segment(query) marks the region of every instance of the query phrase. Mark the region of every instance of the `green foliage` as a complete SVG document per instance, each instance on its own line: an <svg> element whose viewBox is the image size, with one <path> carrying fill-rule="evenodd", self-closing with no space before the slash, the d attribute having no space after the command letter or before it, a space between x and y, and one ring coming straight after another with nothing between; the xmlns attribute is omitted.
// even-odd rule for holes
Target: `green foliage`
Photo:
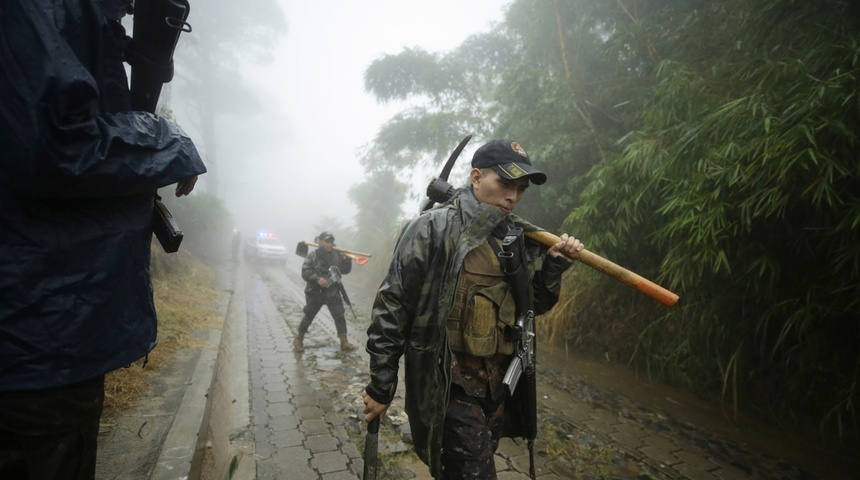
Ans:
<svg viewBox="0 0 860 480"><path fill-rule="evenodd" d="M419 49L404 49L400 54L383 56L372 63L365 72L365 88L381 102L410 100L413 106L396 115L378 133L371 148L363 158L363 163L370 169L392 168L406 176L424 168L438 168L447 158L457 142L467 134L473 134L477 138L487 138L495 121L493 104L497 77L489 74L488 59L477 62L474 48L481 52L504 51L502 40L499 36L471 37L461 48L446 55L434 55Z"/></svg>
<svg viewBox="0 0 860 480"><path fill-rule="evenodd" d="M357 227L357 234L354 239L357 249L374 255L373 259L364 268L370 275L372 284L378 284L386 274L390 258L390 254L394 249L394 244L402 227L401 209L406 193L406 185L397 179L392 171L386 170L375 173L364 182L351 188L348 193L350 199L356 206L358 210L355 220ZM390 253L387 257L384 252Z"/></svg>
<svg viewBox="0 0 860 480"><path fill-rule="evenodd" d="M230 139L231 131L217 131L216 117L222 115L247 115L258 111L263 107L258 97L241 75L242 60L263 64L271 60L276 39L286 31L286 21L280 5L274 0L251 0L244 2L220 0L195 3L189 19L194 31L182 35L175 52L176 74L176 99L186 104L186 110L194 115L189 124L199 131L200 137L194 141L203 155L208 169L206 177L207 189L219 194L220 165L218 157L218 144ZM238 143L244 139L232 139Z"/></svg>
<svg viewBox="0 0 860 480"><path fill-rule="evenodd" d="M163 201L170 211L182 230L184 235L180 249L189 251L196 257L209 263L229 256L232 231L232 219L222 200L209 193L195 191L188 197L176 198L173 192L175 187L171 186L160 190Z"/></svg>
<svg viewBox="0 0 860 480"><path fill-rule="evenodd" d="M422 154L442 159L441 138L463 127L483 137L514 138L524 144L538 166L550 175L548 185L530 190L517 212L551 230L565 229L584 239L589 249L678 292L682 301L670 311L602 276L575 283L582 273L570 276L563 307L552 312L578 347L629 361L653 376L788 425L857 438L860 371L860 150L860 4L846 0L614 1L610 2L518 0L509 5L504 22L444 55L413 51L381 59L367 74L369 90L382 100L411 99L414 105L386 126L372 145L374 168L405 169L420 165Z"/></svg>
<svg viewBox="0 0 860 480"><path fill-rule="evenodd" d="M324 231L328 231L334 234L336 239L343 239L352 237L351 229L343 224L342 220L334 216L322 216L318 221L313 223L313 230L316 235ZM319 239L314 239L315 243Z"/></svg>
<svg viewBox="0 0 860 480"><path fill-rule="evenodd" d="M426 95L438 103L449 85L455 82L462 82L462 79L456 78L460 72L446 67L444 64L440 64L437 56L418 48L414 49L405 48L400 54L387 56L373 63L366 71L364 77L367 90L375 92L378 100L385 102L392 100L404 100L415 95Z"/></svg>
<svg viewBox="0 0 860 480"><path fill-rule="evenodd" d="M688 14L677 27L647 41L662 46L651 71L642 80L651 83L651 100L644 104L642 118L620 142L624 151L610 162L596 166L589 174L582 207L569 218L571 224L582 222L601 235L592 244L622 261L636 262L626 252L635 238L649 239L644 258L652 258L641 273L655 273L682 294L683 307L659 316L642 332L634 360L707 395L714 391L712 382L701 382L701 378L720 378L724 389L749 409L761 404L761 414L792 423L812 420L806 414L814 410L822 428L855 430L859 357L854 347L860 339L857 309L860 298L858 230L858 153L858 33L842 2L808 3L774 0L749 3L723 2ZM708 31L708 44L670 40L687 38ZM680 335L664 336L663 328L680 320Z"/></svg>

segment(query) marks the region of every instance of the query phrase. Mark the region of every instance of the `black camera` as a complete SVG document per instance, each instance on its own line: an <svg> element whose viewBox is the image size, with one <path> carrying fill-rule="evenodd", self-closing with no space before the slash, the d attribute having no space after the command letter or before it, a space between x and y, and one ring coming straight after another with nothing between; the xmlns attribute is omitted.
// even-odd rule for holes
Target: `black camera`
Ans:
<svg viewBox="0 0 860 480"><path fill-rule="evenodd" d="M163 249L168 253L174 253L178 250L184 235L178 224L164 204L161 201L157 196L154 203L154 211L152 229Z"/></svg>

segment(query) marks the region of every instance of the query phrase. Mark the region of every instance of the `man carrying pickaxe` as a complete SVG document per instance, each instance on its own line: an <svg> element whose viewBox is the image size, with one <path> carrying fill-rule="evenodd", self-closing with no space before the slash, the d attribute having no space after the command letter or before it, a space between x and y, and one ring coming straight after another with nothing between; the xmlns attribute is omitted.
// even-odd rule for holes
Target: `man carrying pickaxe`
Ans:
<svg viewBox="0 0 860 480"><path fill-rule="evenodd" d="M315 317L323 305L327 306L334 321L340 341L340 349L345 352L354 351L358 347L348 342L344 303L347 297L342 297L343 290L340 281L340 275L350 274L352 267L352 258L345 255L336 249L334 245L335 238L331 232L325 231L318 236L319 248L307 254L302 267L302 277L307 283L305 290L306 302L304 309L304 314L299 326L299 330L293 342L294 351L300 352L304 351L303 341L304 337ZM332 276L333 271L337 273L336 278Z"/></svg>
<svg viewBox="0 0 860 480"><path fill-rule="evenodd" d="M502 436L524 437L529 449L531 478L535 479L534 442L537 435L534 332L534 317L550 310L558 302L562 274L576 261L597 265L580 240L569 235L539 235L541 229L513 213L526 191L547 181L547 175L534 167L530 156L519 142L499 139L487 142L473 153L468 188L456 189L444 182L457 155L469 140L468 135L451 155L441 177L430 184L434 193L423 214L410 221L401 231L388 274L378 290L371 315L367 345L370 361L370 381L362 395L368 428L368 443L375 439L376 421L383 421L396 393L401 357L405 357L405 404L416 452L436 479L496 478L494 456ZM643 290L671 305L678 297L653 283ZM644 279L628 272L631 285L645 285ZM604 260L607 272L622 271ZM430 209L436 201L444 202L438 208ZM366 466L377 459L366 457Z"/></svg>

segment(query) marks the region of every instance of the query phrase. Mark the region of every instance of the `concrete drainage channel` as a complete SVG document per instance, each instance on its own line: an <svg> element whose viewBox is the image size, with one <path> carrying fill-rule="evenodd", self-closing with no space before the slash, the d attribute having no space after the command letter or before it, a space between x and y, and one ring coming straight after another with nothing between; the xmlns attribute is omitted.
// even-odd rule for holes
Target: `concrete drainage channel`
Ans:
<svg viewBox="0 0 860 480"><path fill-rule="evenodd" d="M172 425L167 435L150 480L216 479L247 480L256 479L256 463L254 457L254 442L249 428L248 395L247 324L244 287L240 268L231 268L230 271L219 270L219 283L223 292L222 309L225 313L221 331L210 331L207 341L213 347L201 349L191 380L184 394Z"/></svg>

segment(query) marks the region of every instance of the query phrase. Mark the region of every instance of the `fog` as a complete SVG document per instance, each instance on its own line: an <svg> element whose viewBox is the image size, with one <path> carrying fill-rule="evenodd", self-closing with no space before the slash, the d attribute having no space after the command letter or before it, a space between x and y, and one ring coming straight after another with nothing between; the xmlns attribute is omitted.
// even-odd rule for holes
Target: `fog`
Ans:
<svg viewBox="0 0 860 480"><path fill-rule="evenodd" d="M178 122L196 141L210 169L217 171L217 183L202 176L198 188L221 197L233 215L234 227L249 232L264 230L275 232L288 246L302 240L312 240L322 227L334 231L340 245L349 245L343 235L352 224L355 211L346 194L350 187L363 181L364 174L356 151L372 141L380 126L407 105L401 104L380 105L364 90L363 73L371 62L382 55L399 53L405 47L420 47L430 52L446 52L456 47L469 36L484 31L501 20L506 0L438 0L421 2L386 0L332 0L320 3L302 0L274 0L281 8L287 25L273 43L270 63L255 63L255 55L242 56L238 73L262 106L258 112L218 115L213 119L216 139L214 156L206 150L199 124L193 120L196 111L182 98L181 52L191 44L211 36L210 5L193 2L189 22L195 31L182 34L177 50L177 77L165 96ZM416 178L413 190L423 190L428 178ZM252 9L257 2L249 1L242 4ZM460 138L451 138L452 149Z"/></svg>

